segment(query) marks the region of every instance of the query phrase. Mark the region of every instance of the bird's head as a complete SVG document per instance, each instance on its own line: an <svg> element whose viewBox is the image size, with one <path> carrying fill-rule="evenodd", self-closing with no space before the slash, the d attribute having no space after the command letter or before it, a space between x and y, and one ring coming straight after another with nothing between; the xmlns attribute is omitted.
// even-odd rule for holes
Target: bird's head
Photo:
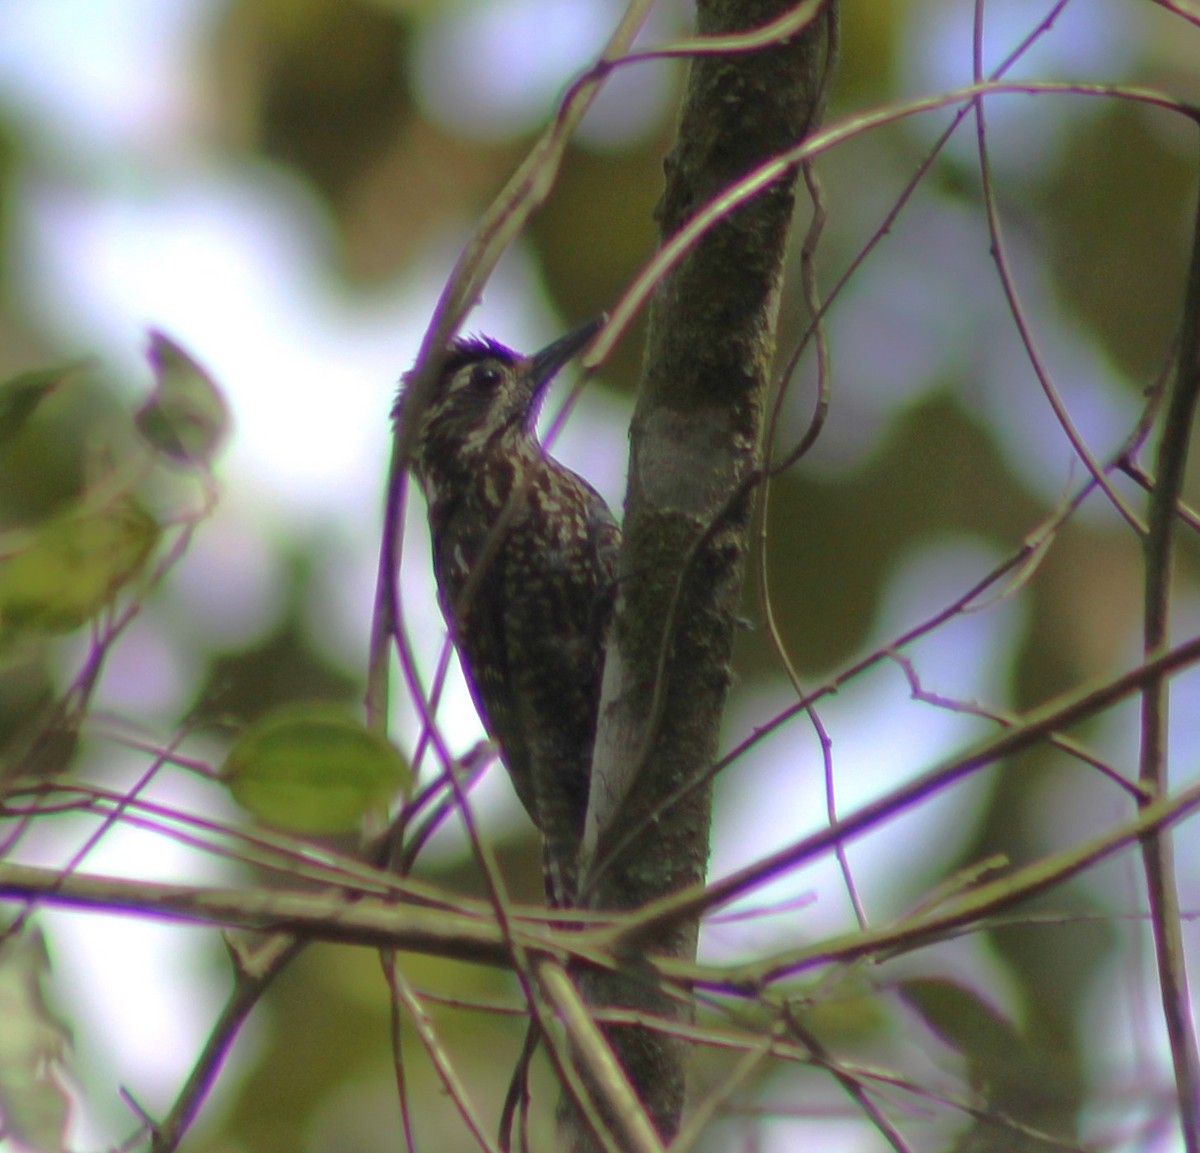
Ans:
<svg viewBox="0 0 1200 1153"><path fill-rule="evenodd" d="M449 348L427 404L414 443L412 463L418 477L425 485L433 477L467 471L491 453L511 451L535 443L535 423L545 391L557 372L588 343L604 323L598 319L562 337L532 356L523 356L489 338L458 338ZM407 390L400 403L401 418L406 420Z"/></svg>

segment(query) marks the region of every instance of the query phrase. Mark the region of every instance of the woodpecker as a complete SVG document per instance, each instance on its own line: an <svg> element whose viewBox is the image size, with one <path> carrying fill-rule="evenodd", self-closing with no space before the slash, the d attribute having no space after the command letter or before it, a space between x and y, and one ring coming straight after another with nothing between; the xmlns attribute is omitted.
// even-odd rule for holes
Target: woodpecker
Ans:
<svg viewBox="0 0 1200 1153"><path fill-rule="evenodd" d="M523 356L489 338L459 338L449 347L416 434L410 465L427 502L438 597L478 711L503 760L521 802L542 835L547 897L558 908L574 903L604 660L604 640L614 601L620 530L605 501L587 481L547 454L537 438L535 422L547 388L560 368L587 344L603 324L601 319L578 329L531 356Z"/></svg>

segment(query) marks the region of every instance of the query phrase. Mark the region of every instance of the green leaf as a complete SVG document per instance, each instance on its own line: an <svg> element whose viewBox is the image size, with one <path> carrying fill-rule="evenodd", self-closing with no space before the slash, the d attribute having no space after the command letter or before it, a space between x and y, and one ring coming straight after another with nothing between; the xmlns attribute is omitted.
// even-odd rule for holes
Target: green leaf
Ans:
<svg viewBox="0 0 1200 1153"><path fill-rule="evenodd" d="M161 528L155 518L127 497L102 508L83 511L75 509L46 521L27 536L22 545L0 559L0 631L16 629L54 633L74 630L103 609L121 587L142 571L157 542Z"/></svg>
<svg viewBox="0 0 1200 1153"><path fill-rule="evenodd" d="M974 991L952 980L940 978L916 978L899 982L898 992L943 1042L956 1050L967 1062L971 1082L978 1090L986 1086L996 1091L998 1082L1006 1086L1031 1067L1032 1055L1026 1042L1012 1023Z"/></svg>
<svg viewBox="0 0 1200 1153"><path fill-rule="evenodd" d="M89 365L89 361L84 360L54 367L26 372L0 383L0 446L16 437L38 406L51 393L71 374Z"/></svg>
<svg viewBox="0 0 1200 1153"><path fill-rule="evenodd" d="M229 752L219 773L240 805L267 824L301 834L330 834L356 830L367 813L384 808L395 794L410 787L411 772L405 759L385 738L366 729L339 706L320 702L287 706L268 715L241 735Z"/></svg>
<svg viewBox="0 0 1200 1153"><path fill-rule="evenodd" d="M70 1035L46 1004L43 983L49 971L49 959L41 932L31 929L16 935L8 935L0 946L0 999L5 1011L0 1016L0 1110L8 1136L21 1147L39 1153L54 1153L65 1148L64 1137L70 1103L59 1081L59 1071L70 1044Z"/></svg>
<svg viewBox="0 0 1200 1153"><path fill-rule="evenodd" d="M147 402L138 412L135 419L136 426L153 448L177 463L207 467L224 439L229 427L229 414L223 395L210 376L178 345L160 332L152 330L147 356L155 372L156 386Z"/></svg>

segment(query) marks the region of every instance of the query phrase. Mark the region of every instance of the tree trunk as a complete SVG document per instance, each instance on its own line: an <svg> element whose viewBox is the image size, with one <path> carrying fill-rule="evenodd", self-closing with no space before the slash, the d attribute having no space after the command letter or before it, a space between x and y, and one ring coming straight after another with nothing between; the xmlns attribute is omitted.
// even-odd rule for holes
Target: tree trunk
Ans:
<svg viewBox="0 0 1200 1153"><path fill-rule="evenodd" d="M589 814L587 904L596 909L630 909L704 880L708 856L712 785L705 783L660 814L661 802L706 773L716 757L743 581L783 271L793 213L796 175L794 171L716 225L660 283L651 307L642 381L631 431L631 456L618 605L609 645ZM803 31L781 44L751 52L697 58L692 62L675 145L665 163L666 185L656 214L664 243L725 187L805 136L820 121L835 36L836 5L830 2ZM677 1131L684 1101L687 1045L660 1032L625 1026L609 1028L606 1034L665 1144ZM621 1006L676 1020L690 1019L692 1012L643 979L631 957L619 974L585 974L580 982L592 1006ZM700 0L697 30L709 36L760 28L795 6L795 0ZM694 957L699 924L685 922L639 944L647 952ZM568 1101L564 1106L566 1145L579 1153L599 1147Z"/></svg>

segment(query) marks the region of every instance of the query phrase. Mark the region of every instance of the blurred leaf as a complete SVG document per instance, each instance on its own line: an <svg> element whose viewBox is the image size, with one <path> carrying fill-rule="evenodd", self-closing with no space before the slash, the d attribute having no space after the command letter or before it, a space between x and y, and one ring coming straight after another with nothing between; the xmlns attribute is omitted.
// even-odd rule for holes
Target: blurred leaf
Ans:
<svg viewBox="0 0 1200 1153"><path fill-rule="evenodd" d="M972 1082L978 1088L993 1081L990 1070L1010 1068L1026 1046L1013 1025L974 991L956 982L939 978L927 978L900 982L899 993L942 1041L961 1054L968 1063Z"/></svg>
<svg viewBox="0 0 1200 1153"><path fill-rule="evenodd" d="M1116 101L1103 106L1105 114L1084 119L1064 140L1052 175L1039 198L1047 268L1065 299L1091 331L1094 338L1133 380L1145 383L1156 375L1169 354L1179 320L1190 248L1191 213L1184 207L1193 199L1194 165L1185 146L1173 147L1163 122L1152 111Z"/></svg>
<svg viewBox="0 0 1200 1153"><path fill-rule="evenodd" d="M0 444L10 440L20 432L39 404L70 375L90 362L78 361L64 365L22 373L0 384Z"/></svg>
<svg viewBox="0 0 1200 1153"><path fill-rule="evenodd" d="M65 1026L52 1015L44 996L42 982L49 969L49 957L40 931L28 930L16 935L7 935L0 947L0 1113L3 1117L6 1136L13 1138L23 1147L42 1153L57 1153L65 1147L64 1134L70 1102L55 1074L71 1041Z"/></svg>
<svg viewBox="0 0 1200 1153"><path fill-rule="evenodd" d="M263 153L303 173L337 211L345 196L388 148L411 110L405 64L408 21L402 14L370 0L238 0L226 7L218 48L240 82L225 86L221 98L243 102L227 110L230 123L250 126Z"/></svg>
<svg viewBox="0 0 1200 1153"><path fill-rule="evenodd" d="M0 386L0 487L0 523L6 528L33 527L83 501L98 472L105 472L102 454L108 457L108 472L116 459L123 469L129 444L129 414L127 402L117 396L113 378L98 370L94 361L82 360L25 371ZM0 554L13 551L0 545Z"/></svg>
<svg viewBox="0 0 1200 1153"><path fill-rule="evenodd" d="M65 718L54 715L52 710L44 709L32 718L30 723L21 735L23 739L4 749L4 755L0 762L0 780L5 786L17 781L41 781L61 775L69 769L79 748L79 717Z"/></svg>
<svg viewBox="0 0 1200 1153"><path fill-rule="evenodd" d="M535 248L546 285L564 319L586 318L610 306L658 245L653 212L662 187L662 153L665 141L631 151L598 154L581 148L571 149L557 179L554 194L531 221L527 237ZM615 377L636 377L640 345L632 341L624 367L612 370Z"/></svg>
<svg viewBox="0 0 1200 1153"><path fill-rule="evenodd" d="M900 982L899 993L941 1040L961 1054L966 1063L970 1084L998 1118L980 1118L954 1148L979 1153L1003 1149L1007 1153L1037 1153L1062 1146L1060 1139L1071 1137L1076 1104L1070 1085L1071 1056L1030 1042L1010 1021L974 991L954 981L941 978L923 978ZM1023 1131L1010 1123L1030 1127Z"/></svg>
<svg viewBox="0 0 1200 1153"><path fill-rule="evenodd" d="M50 519L25 537L23 546L0 559L0 633L16 628L44 632L65 632L73 630L101 611L111 600L121 586L133 579L144 567L158 540L160 527L153 517L128 498L102 508L82 511L78 508Z"/></svg>
<svg viewBox="0 0 1200 1153"><path fill-rule="evenodd" d="M1045 517L1046 509L1023 489L998 449L990 430L951 395L937 390L896 414L875 451L854 471L823 475L797 472L784 476L773 487L768 526L770 539L769 568L777 621L784 640L804 673L819 674L849 659L866 640L879 617L880 601L901 560L923 542L963 533L1009 548ZM775 664L764 642L755 653L750 645L765 641L765 634L751 634L742 651L771 669Z"/></svg>
<svg viewBox="0 0 1200 1153"><path fill-rule="evenodd" d="M0 760L7 766L35 741L43 731L45 719L53 708L57 697L57 683L50 669L45 638L29 637L26 644L0 646Z"/></svg>
<svg viewBox="0 0 1200 1153"><path fill-rule="evenodd" d="M368 812L383 807L400 790L409 788L412 776L406 760L385 738L373 733L348 716L342 706L321 702L288 705L255 724L234 743L219 773L240 805L268 824L303 834L339 833L355 830Z"/></svg>
<svg viewBox="0 0 1200 1153"><path fill-rule="evenodd" d="M209 659L208 668L189 713L197 724L239 730L276 709L302 699L344 703L347 708L362 697L364 687L361 678L348 674L322 646L314 643L306 618L314 598L313 581L319 555L334 545L326 538L318 537L304 547L294 546L281 560L284 566L278 585L271 590L271 614L274 618L278 604L278 623L261 635L252 635L232 650L219 651Z"/></svg>
<svg viewBox="0 0 1200 1153"><path fill-rule="evenodd" d="M155 372L156 386L148 401L137 413L136 424L140 432L156 450L179 462L207 467L224 439L229 427L228 408L221 392L210 376L178 345L157 330L151 330L148 357Z"/></svg>

